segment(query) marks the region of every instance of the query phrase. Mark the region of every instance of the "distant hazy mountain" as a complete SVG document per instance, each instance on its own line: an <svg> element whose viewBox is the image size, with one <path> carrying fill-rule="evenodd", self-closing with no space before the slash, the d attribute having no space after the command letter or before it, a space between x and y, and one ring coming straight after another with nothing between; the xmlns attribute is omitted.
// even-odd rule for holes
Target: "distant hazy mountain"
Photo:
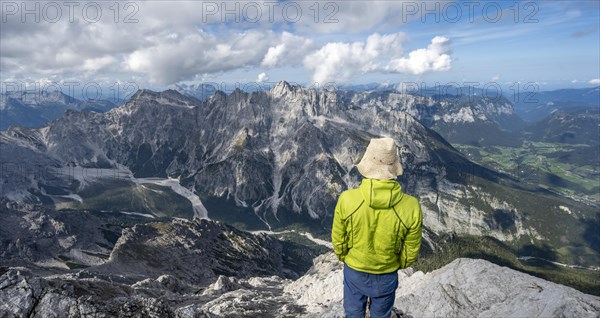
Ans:
<svg viewBox="0 0 600 318"><path fill-rule="evenodd" d="M524 137L532 140L548 142L553 142L575 144L596 145L600 145L600 108L573 108L569 109L555 111L544 119L529 125L524 130Z"/></svg>
<svg viewBox="0 0 600 318"><path fill-rule="evenodd" d="M8 200L60 206L103 202L124 211L127 204L137 207L147 205L149 215L160 216L165 212L156 208L164 200L153 200L153 196L165 195L165 189L141 186L127 178L171 177L199 195L209 212L209 217L258 229L300 226L322 233L329 230L334 205L340 192L358 184L360 177L355 167L371 137L388 136L397 140L406 173L400 180L405 191L420 197L425 217L425 226L434 232L452 232L491 236L508 242L542 242L562 251L559 258L566 263L596 264L599 245L586 234L597 229L595 223L584 221L594 217L596 208L556 195L470 162L424 123L433 126L441 122L467 125L477 121L494 121L512 115L509 102L500 107L481 99L474 103L397 94L317 91L281 82L271 90L248 93L237 90L230 94L218 92L203 102L171 90L160 92L140 90L124 105L105 113L67 111L65 116L40 129L13 129L0 133L0 159L7 167L1 177L0 190ZM81 175L64 175L70 166L126 169L133 174L118 180ZM38 173L18 168L21 162L48 168Z"/></svg>
<svg viewBox="0 0 600 318"><path fill-rule="evenodd" d="M214 95L216 91L225 89L220 85L204 84L203 83L199 84L189 84L181 83L174 85L173 89L184 95L188 96L193 97L201 101L205 100L209 97Z"/></svg>
<svg viewBox="0 0 600 318"><path fill-rule="evenodd" d="M600 108L600 86L592 88L574 89L563 89L550 91L523 93L516 96L514 101L516 114L526 121L538 121L548 116L555 111L567 111L574 108Z"/></svg>
<svg viewBox="0 0 600 318"><path fill-rule="evenodd" d="M397 88L398 84L388 83L378 83L372 82L374 83L358 84L343 84L337 85L337 88L343 90L348 90L360 92L364 92L385 91L391 91Z"/></svg>
<svg viewBox="0 0 600 318"><path fill-rule="evenodd" d="M54 92L24 93L25 92L10 92L6 94L0 94L0 130L4 130L11 126L19 127L34 128L40 127L53 120L62 116L66 110L71 109L86 111L104 112L118 106L112 102L107 100L91 100L81 101L76 99L61 92L56 91Z"/></svg>

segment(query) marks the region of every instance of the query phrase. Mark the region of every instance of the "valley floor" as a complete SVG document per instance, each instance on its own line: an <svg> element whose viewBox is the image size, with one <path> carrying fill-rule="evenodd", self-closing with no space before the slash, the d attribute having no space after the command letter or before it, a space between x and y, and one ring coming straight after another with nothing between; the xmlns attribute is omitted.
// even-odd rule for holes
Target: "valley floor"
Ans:
<svg viewBox="0 0 600 318"><path fill-rule="evenodd" d="M575 199L597 205L600 203L600 162L598 162L598 146L579 145L525 141L521 147L491 146L482 147L463 144L452 144L471 160L488 167L508 174L520 181L536 185Z"/></svg>

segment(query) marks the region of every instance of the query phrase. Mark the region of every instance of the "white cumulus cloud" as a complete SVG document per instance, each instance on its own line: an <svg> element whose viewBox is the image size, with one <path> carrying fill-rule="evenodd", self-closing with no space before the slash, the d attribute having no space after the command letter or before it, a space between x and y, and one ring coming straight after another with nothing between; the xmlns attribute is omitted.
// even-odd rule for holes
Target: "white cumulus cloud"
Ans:
<svg viewBox="0 0 600 318"><path fill-rule="evenodd" d="M448 38L440 36L435 36L427 47L410 52L408 58L403 57L401 58L392 60L385 70L400 73L407 73L415 75L423 74L427 72L438 71L445 71L450 69L451 65L451 56L448 54L450 50L449 45L450 41Z"/></svg>
<svg viewBox="0 0 600 318"><path fill-rule="evenodd" d="M312 80L317 83L324 83L333 81L346 82L355 75L370 72L380 68L378 64L380 58L402 55L402 43L406 38L403 33L399 33L386 35L382 35L375 33L367 38L364 42L359 41L351 43L337 42L328 43L313 53L304 58L304 67L309 70L313 70L313 75Z"/></svg>
<svg viewBox="0 0 600 318"><path fill-rule="evenodd" d="M597 79L593 79L589 81L589 84L595 85L599 85L600 83L600 78L595 78Z"/></svg>
<svg viewBox="0 0 600 318"><path fill-rule="evenodd" d="M368 37L366 41L359 41L351 43L339 42L328 43L313 53L304 58L304 68L313 71L312 80L317 83L336 82L347 82L355 76L371 72L387 72L411 74L416 75L436 71L445 71L450 69L451 63L449 44L449 39L437 35L427 47L410 52L408 57L404 57L402 45L406 40L406 36L402 33L383 35L376 33Z"/></svg>
<svg viewBox="0 0 600 318"><path fill-rule="evenodd" d="M263 72L259 74L257 78L256 82L261 83L268 81L269 79L266 73L264 72Z"/></svg>
<svg viewBox="0 0 600 318"><path fill-rule="evenodd" d="M131 71L142 73L149 75L149 82L155 84L168 84L192 78L198 74L221 72L259 64L270 44L274 42L274 34L270 32L262 32L250 30L245 32L231 35L218 37L212 34L201 32L192 33L175 38L167 36L158 38L153 44L135 51L126 57L124 64L125 68Z"/></svg>
<svg viewBox="0 0 600 318"><path fill-rule="evenodd" d="M262 66L273 67L284 65L299 64L302 60L302 59L314 45L312 40L299 36L294 35L288 32L282 32L280 39L276 45L269 48L261 63Z"/></svg>

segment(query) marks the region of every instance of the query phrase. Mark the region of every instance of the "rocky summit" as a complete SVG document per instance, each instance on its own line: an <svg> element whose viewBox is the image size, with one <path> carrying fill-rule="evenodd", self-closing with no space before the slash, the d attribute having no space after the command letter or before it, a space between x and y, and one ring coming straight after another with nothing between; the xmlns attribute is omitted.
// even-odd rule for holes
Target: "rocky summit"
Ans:
<svg viewBox="0 0 600 318"><path fill-rule="evenodd" d="M396 294L395 305L405 316L414 317L598 317L600 310L600 297L584 294L574 289L557 284L479 259L470 259L460 258L442 268L426 274L422 272L414 272L410 269L399 271L399 286ZM343 295L339 292L318 292L326 290L334 290L342 285L343 274L341 270L341 264L330 254L321 256L315 260L315 266L302 278L286 286L287 292L301 294L298 302L307 306L307 310L313 313L315 317L341 317Z"/></svg>
<svg viewBox="0 0 600 318"><path fill-rule="evenodd" d="M289 280L276 276L261 276L246 278L220 276L211 284L200 287L167 274L143 279L132 284L97 275L92 275L86 271L75 273L40 276L23 267L3 268L0 277L0 314L4 317L331 317L343 317L342 298L342 264L330 253L315 258L313 267L303 276L296 280ZM399 272L400 284L396 294L394 317L597 317L600 309L600 298L582 293L570 288L552 283L481 260L467 259L457 259L449 265L427 274L405 270Z"/></svg>

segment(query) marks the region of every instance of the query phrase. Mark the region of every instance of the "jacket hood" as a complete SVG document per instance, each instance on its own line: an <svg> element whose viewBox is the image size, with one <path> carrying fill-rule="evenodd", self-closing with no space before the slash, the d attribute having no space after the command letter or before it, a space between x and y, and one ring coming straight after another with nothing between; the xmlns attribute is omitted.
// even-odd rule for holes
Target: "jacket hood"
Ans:
<svg viewBox="0 0 600 318"><path fill-rule="evenodd" d="M402 199L403 193L400 184L394 180L381 180L364 178L359 188L363 198L370 207L376 209L388 209L397 204Z"/></svg>

